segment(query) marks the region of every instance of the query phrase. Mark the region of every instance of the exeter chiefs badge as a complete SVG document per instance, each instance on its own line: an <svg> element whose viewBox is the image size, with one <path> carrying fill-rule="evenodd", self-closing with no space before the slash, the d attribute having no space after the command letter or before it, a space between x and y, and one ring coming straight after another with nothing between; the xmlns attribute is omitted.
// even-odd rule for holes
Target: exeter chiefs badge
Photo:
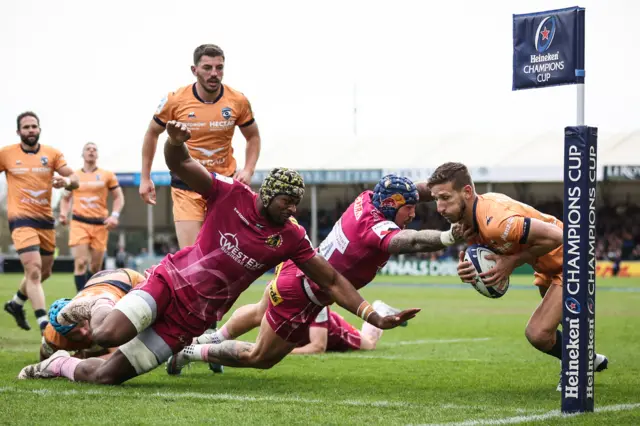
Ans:
<svg viewBox="0 0 640 426"><path fill-rule="evenodd" d="M265 244L269 247L273 249L275 249L281 246L283 242L282 238L280 234L275 234L270 236L265 240Z"/></svg>
<svg viewBox="0 0 640 426"><path fill-rule="evenodd" d="M42 156L41 158L41 162L42 166L47 166L48 164L48 157L46 156Z"/></svg>

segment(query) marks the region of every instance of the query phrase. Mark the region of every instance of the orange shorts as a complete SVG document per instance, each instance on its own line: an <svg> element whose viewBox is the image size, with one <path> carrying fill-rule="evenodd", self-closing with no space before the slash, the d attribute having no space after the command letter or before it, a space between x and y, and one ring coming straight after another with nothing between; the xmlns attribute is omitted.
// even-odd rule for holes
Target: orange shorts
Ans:
<svg viewBox="0 0 640 426"><path fill-rule="evenodd" d="M196 221L203 222L205 217L206 207L206 202L201 195L194 191L185 190L171 187L171 191L173 204L173 212L174 222L181 221Z"/></svg>
<svg viewBox="0 0 640 426"><path fill-rule="evenodd" d="M534 272L534 285L541 287L545 287L547 288L553 285L562 287L563 283L562 278L562 272L555 274L546 274Z"/></svg>
<svg viewBox="0 0 640 426"><path fill-rule="evenodd" d="M18 254L26 252L39 250L41 255L53 255L55 250L55 242L56 234L54 229L43 229L28 227L18 227L13 230L11 234L12 239Z"/></svg>
<svg viewBox="0 0 640 426"><path fill-rule="evenodd" d="M72 247L85 244L89 245L92 250L105 252L107 248L108 232L104 225L90 224L84 223L76 220L72 220L70 225L69 242L69 246Z"/></svg>

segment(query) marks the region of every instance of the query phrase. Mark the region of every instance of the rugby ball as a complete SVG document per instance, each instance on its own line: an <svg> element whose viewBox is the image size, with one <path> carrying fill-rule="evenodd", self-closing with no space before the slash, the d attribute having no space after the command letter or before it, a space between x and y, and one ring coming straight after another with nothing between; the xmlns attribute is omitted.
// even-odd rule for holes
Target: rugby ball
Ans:
<svg viewBox="0 0 640 426"><path fill-rule="evenodd" d="M487 271L494 267L496 262L493 260L486 259L486 256L490 254L496 254L491 249L485 246L475 244L468 247L465 252L464 260L471 262L475 268L477 273L473 286L481 295L491 298L501 298L508 290L510 281L508 277L504 281L493 286L487 287L479 276L479 274Z"/></svg>

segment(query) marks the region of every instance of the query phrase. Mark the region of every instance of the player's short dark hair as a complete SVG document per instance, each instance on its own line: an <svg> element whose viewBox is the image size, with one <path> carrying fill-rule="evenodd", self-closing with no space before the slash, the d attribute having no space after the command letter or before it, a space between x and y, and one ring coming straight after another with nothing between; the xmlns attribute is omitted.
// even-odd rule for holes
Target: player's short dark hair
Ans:
<svg viewBox="0 0 640 426"><path fill-rule="evenodd" d="M441 165L436 169L428 180L428 187L431 188L435 185L451 182L453 183L453 189L458 190L462 189L464 186L469 185L473 186L473 182L466 166L462 163L448 162Z"/></svg>
<svg viewBox="0 0 640 426"><path fill-rule="evenodd" d="M22 119L26 117L31 117L35 118L38 124L39 127L40 123L39 117L33 112L31 111L25 111L17 116L17 130L20 130L20 127Z"/></svg>
<svg viewBox="0 0 640 426"><path fill-rule="evenodd" d="M225 59L224 53L222 49L218 46L214 44L204 44L197 47L194 51L193 57L194 61L194 65L198 65L203 55L204 56L215 57L219 56Z"/></svg>

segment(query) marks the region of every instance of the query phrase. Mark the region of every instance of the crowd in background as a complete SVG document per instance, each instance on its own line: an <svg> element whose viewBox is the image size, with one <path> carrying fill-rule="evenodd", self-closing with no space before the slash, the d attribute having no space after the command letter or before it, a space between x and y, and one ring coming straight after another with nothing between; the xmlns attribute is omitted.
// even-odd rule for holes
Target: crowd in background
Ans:
<svg viewBox="0 0 640 426"><path fill-rule="evenodd" d="M597 237L596 256L598 260L609 260L616 262L623 260L640 260L640 207L632 204L603 207L597 210ZM424 203L418 205L416 209L416 217L409 227L411 229L433 229L444 230L449 228L449 223L437 213L432 203ZM318 210L318 241L322 241L331 231L334 224L348 206L346 202L338 202L331 208L326 208ZM177 239L173 236L154 243L154 251L156 255L162 256L168 253L175 253L178 249ZM457 257L463 246L459 245L438 252L419 254L418 257L433 260L443 260ZM561 201L540 203L531 202L532 205L542 212L561 218L563 214ZM311 228L311 212L307 209L300 209L297 214L298 221L310 234ZM142 248L140 252L132 256L124 248L120 248L113 254L123 261L147 256L146 248Z"/></svg>

